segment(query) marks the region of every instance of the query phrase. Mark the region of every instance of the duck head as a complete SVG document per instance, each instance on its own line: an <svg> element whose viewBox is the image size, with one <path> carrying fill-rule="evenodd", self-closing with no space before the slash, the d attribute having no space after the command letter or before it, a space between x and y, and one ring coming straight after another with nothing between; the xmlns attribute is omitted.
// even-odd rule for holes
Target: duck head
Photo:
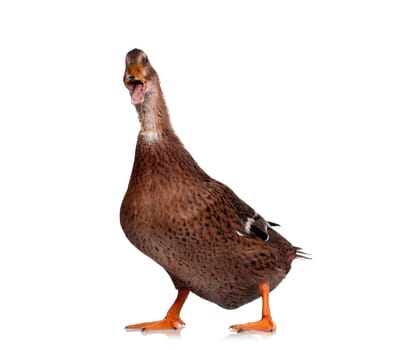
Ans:
<svg viewBox="0 0 415 350"><path fill-rule="evenodd" d="M123 78L124 84L129 91L131 96L131 101L133 105L137 106L143 103L147 94L149 93L154 85L155 80L157 79L157 75L150 63L146 54L142 50L134 49L127 53L125 62L126 66L124 76Z"/></svg>

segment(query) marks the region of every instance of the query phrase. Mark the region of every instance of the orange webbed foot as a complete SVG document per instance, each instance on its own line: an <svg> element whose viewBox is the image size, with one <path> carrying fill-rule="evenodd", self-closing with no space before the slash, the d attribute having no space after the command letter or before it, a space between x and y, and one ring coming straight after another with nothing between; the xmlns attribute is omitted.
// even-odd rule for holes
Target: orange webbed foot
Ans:
<svg viewBox="0 0 415 350"><path fill-rule="evenodd" d="M239 333L247 331L266 332L270 333L276 331L276 326L271 317L269 303L269 285L266 283L259 285L259 290L262 297L262 317L260 321L234 325L230 327L230 331L234 331Z"/></svg>
<svg viewBox="0 0 415 350"><path fill-rule="evenodd" d="M127 330L136 330L146 331L169 330L179 330L185 327L185 323L179 318L171 318L166 316L164 319L157 321L140 323L136 324L129 325L124 328Z"/></svg>
<svg viewBox="0 0 415 350"><path fill-rule="evenodd" d="M276 329L276 325L273 321L271 317L264 317L260 320L255 322L251 322L243 324L232 325L230 328L231 331L234 331L240 333L247 331L268 332L274 332Z"/></svg>
<svg viewBox="0 0 415 350"><path fill-rule="evenodd" d="M170 308L165 318L159 321L141 323L129 325L124 328L127 330L155 331L174 330L179 330L183 328L185 324L180 317L180 312L183 305L188 295L190 290L185 288L181 288L183 289L179 289L177 298L173 304Z"/></svg>

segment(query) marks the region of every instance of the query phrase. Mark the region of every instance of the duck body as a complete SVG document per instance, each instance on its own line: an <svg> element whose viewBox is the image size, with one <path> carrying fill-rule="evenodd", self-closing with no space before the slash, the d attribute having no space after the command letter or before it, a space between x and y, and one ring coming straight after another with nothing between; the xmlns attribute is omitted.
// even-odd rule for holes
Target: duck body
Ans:
<svg viewBox="0 0 415 350"><path fill-rule="evenodd" d="M137 142L133 167L127 190L121 206L120 215L121 226L130 242L137 248L164 268L170 276L178 291L178 297L163 320L130 325L127 329L176 329L185 325L178 315L190 291L226 309L237 308L261 296L263 300L263 312L261 321L232 326L233 330L274 331L275 327L270 315L268 300L269 291L274 289L290 270L292 260L304 255L271 227L278 225L267 221L235 194L230 188L207 175L184 147L172 128L157 74L143 51L135 49L127 53L124 83L131 95L131 102L135 105L141 126Z"/></svg>
<svg viewBox="0 0 415 350"><path fill-rule="evenodd" d="M134 165L129 186L121 207L121 225L131 243L167 270L177 288L186 287L199 296L227 309L236 308L259 297L258 284L268 280L272 291L289 272L291 261L296 255L296 249L280 235L268 227L269 239L265 241L255 236L244 236L237 233L244 230L247 219L256 217L255 211L238 198L228 187L210 177L200 168L175 135L165 135L158 142L148 143L139 135Z"/></svg>

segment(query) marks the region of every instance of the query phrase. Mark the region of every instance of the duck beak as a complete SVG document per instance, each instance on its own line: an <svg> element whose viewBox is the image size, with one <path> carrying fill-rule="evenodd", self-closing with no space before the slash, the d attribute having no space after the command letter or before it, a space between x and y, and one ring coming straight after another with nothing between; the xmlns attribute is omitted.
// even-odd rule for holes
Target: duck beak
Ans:
<svg viewBox="0 0 415 350"><path fill-rule="evenodd" d="M131 101L133 105L138 105L144 101L144 97L146 90L147 85L145 79L142 64L136 64L132 65L126 64L126 71L124 77L124 83L127 88L130 92L131 97Z"/></svg>

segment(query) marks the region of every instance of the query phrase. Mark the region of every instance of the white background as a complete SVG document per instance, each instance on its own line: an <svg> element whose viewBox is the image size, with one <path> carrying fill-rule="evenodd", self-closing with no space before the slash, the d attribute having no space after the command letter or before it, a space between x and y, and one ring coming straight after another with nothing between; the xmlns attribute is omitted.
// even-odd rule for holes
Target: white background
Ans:
<svg viewBox="0 0 415 350"><path fill-rule="evenodd" d="M96 1L4 1L0 6L0 153L1 157L0 190L0 349L91 349L194 348L199 344L224 348L263 346L284 349L332 349L390 347L402 349L413 348L414 287L413 282L415 218L414 118L415 114L415 13L412 1ZM125 333L124 325L161 318L177 294L164 270L135 249L125 238L118 221L119 206L128 182L139 124L122 80L125 53L136 46L146 51L160 76L175 130L202 167L212 176L224 182L265 217L281 224L280 232L294 244L313 254L313 261L296 261L286 280L271 295L271 309L279 330L271 338L257 335L232 336L228 330L230 325L260 318L260 300L233 311L226 311L191 294L181 314L187 326L177 338L164 334Z"/></svg>

